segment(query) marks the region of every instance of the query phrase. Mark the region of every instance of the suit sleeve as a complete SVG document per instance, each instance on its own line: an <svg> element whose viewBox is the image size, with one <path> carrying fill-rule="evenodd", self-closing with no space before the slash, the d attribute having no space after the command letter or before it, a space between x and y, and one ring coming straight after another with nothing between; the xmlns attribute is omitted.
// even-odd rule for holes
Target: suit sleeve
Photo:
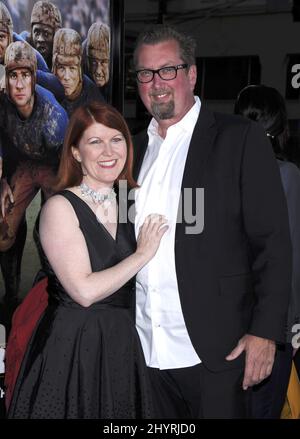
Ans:
<svg viewBox="0 0 300 439"><path fill-rule="evenodd" d="M291 299L289 309L288 328L288 340L291 340L293 335L292 330L292 326L296 323L300 323L300 171L296 166L288 162L286 162L281 164L280 170L288 208L290 230L293 254L292 285Z"/></svg>
<svg viewBox="0 0 300 439"><path fill-rule="evenodd" d="M285 342L288 309L291 287L292 252L289 228L287 207L280 176L279 168L270 143L263 130L258 124L251 122L247 135L245 139L241 178L243 218L250 249L255 301L251 323L248 333L279 342Z"/></svg>

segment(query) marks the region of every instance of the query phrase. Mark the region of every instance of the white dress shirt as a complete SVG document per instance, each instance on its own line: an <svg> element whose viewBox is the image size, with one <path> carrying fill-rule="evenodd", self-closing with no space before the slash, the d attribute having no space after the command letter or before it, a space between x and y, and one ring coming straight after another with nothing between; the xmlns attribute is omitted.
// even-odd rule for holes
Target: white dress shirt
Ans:
<svg viewBox="0 0 300 439"><path fill-rule="evenodd" d="M141 341L147 366L163 369L181 368L195 365L201 362L192 344L186 328L181 306L178 288L175 264L175 231L183 174L187 155L192 134L199 115L201 103L199 98L195 96L195 103L182 120L168 128L166 138L162 139L157 132L158 124L153 118L148 128L149 143L139 175L138 183L141 187L135 191L136 213L136 235L146 216L151 213L163 214L167 217L169 228L163 237L159 248L153 259L137 274L136 291L136 325Z"/></svg>

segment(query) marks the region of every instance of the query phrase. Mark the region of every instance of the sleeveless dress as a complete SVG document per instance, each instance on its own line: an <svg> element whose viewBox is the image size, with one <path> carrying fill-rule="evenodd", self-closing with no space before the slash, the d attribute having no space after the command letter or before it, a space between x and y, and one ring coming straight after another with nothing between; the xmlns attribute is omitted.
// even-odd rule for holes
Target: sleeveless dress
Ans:
<svg viewBox="0 0 300 439"><path fill-rule="evenodd" d="M87 419L152 418L153 414L151 394L145 362L139 338L135 328L135 282L134 278L110 296L86 308L73 301L63 288L48 263L48 285L49 303L32 336L21 366L8 413L8 418L62 419L66 418ZM81 230L86 240L93 273L113 266L134 252L136 243L133 230L128 223L118 222L116 240L109 234L86 203L70 191L66 190L60 193L69 200L78 218Z"/></svg>

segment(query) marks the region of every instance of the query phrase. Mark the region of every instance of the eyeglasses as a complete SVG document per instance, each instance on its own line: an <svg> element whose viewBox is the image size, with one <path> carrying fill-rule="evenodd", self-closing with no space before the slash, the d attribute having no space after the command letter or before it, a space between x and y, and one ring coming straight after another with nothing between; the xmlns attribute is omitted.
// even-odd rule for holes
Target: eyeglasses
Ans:
<svg viewBox="0 0 300 439"><path fill-rule="evenodd" d="M188 67L188 64L178 64L180 65L163 67L162 68L155 70L149 69L145 69L139 70L135 72L136 74L137 80L141 83L147 83L152 81L156 73L158 74L160 78L167 81L175 79L177 76L177 71L180 69L184 69Z"/></svg>

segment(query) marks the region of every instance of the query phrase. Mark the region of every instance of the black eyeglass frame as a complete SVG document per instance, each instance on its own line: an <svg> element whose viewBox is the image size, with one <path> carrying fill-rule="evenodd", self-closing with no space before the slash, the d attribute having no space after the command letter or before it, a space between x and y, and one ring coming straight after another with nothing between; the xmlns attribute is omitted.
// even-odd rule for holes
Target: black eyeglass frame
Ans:
<svg viewBox="0 0 300 439"><path fill-rule="evenodd" d="M147 83L151 82L154 78L154 74L158 74L161 79L167 81L175 79L177 76L177 71L181 69L185 69L189 67L190 66L186 63L183 64L179 64L175 66L166 66L159 69L153 70L155 69L143 69L135 71L137 81L140 83ZM160 73L161 71L166 69L170 69L170 68L174 69L174 74L176 75L172 78L167 79L162 77ZM138 76L139 73L145 71L153 73L152 74L152 78L146 81L141 81Z"/></svg>

